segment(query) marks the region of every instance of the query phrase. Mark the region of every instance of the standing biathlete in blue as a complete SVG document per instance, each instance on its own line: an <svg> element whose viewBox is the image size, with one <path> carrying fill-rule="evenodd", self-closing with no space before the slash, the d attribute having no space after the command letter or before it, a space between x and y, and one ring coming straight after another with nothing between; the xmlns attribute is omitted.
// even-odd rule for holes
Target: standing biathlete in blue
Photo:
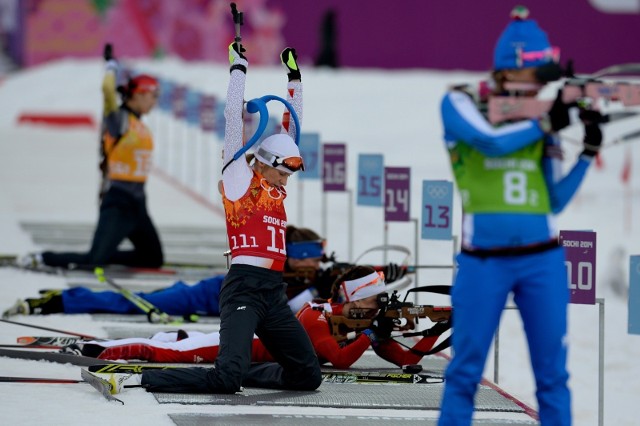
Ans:
<svg viewBox="0 0 640 426"><path fill-rule="evenodd" d="M459 90L452 90L444 96L441 105L445 141L462 202L462 249L457 259L459 267L451 295L454 313L453 357L447 369L439 425L471 425L475 396L492 340L510 292L520 312L526 334L535 381L540 420L543 425L571 425L570 392L567 385L567 308L569 297L564 251L559 245L554 215L564 208L578 189L602 141L598 114L590 111L580 114L585 124L585 146L576 163L566 176L560 176L560 143L556 133L569 124L568 106L557 99L546 117L491 125L469 94ZM546 82L560 77L560 70L546 35L534 21L527 19L528 11L520 6L498 40L494 54L495 94L508 94L512 88L528 91L524 95L532 95Z"/></svg>

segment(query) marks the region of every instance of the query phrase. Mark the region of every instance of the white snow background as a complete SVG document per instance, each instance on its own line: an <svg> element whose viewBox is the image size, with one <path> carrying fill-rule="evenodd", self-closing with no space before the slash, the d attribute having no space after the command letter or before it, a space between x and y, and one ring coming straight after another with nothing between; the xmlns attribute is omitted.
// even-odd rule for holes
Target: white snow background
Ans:
<svg viewBox="0 0 640 426"><path fill-rule="evenodd" d="M21 254L38 249L18 224L23 221L61 221L73 223L95 223L97 216L97 130L17 125L17 117L22 112L88 113L100 120L102 64L98 61L65 60L10 74L0 85L0 254ZM453 179L443 142L438 102L448 84L482 80L486 74L436 71L322 70L302 67L305 100L303 132L320 132L323 143L346 142L348 159L348 187L355 191L358 154L384 153L385 166L411 167L412 191L411 216L419 220L422 179ZM619 179L625 155L635 155L640 150L633 142L613 146L602 151L603 169L591 168L577 197L559 217L560 229L597 231L597 298L605 298L604 425L637 425L636 403L640 400L640 336L627 334L627 300L624 291L613 291L614 284L628 279L628 255L640 253L639 193L640 175L636 158L630 184L625 189ZM106 424L172 425L166 413L191 412L289 413L297 410L284 407L158 405L152 395L135 388L120 395L127 405L110 403L88 385L0 383L0 410L3 424ZM322 197L328 202L328 249L335 252L340 260L349 260L351 249L355 255L384 242L382 208L353 207L355 242L350 250L348 242L348 196L343 193L321 194L320 181L307 181L302 186L294 176L288 185L289 222L322 231ZM598 421L598 306L574 305L570 306L570 384L573 394L573 412L575 425L596 425ZM526 346L517 311L508 310L504 313L500 337L499 386L535 409L536 405ZM224 226L223 218L153 172L148 183L148 206L156 225ZM228 67L166 60L162 62L139 62L134 65L224 99L228 77ZM64 278L0 268L0 309L5 309L18 298L35 296L40 289L66 287ZM0 375L80 379L80 368L75 366L0 358ZM246 99L269 94L283 95L287 77L281 68L249 68ZM101 324L84 315L73 316L55 315L47 317L19 317L15 320L96 335L104 334ZM418 264L451 264L452 243L420 240ZM388 242L414 248L415 224L393 222L388 225ZM56 334L0 323L0 343L15 343L16 336ZM418 284L451 284L451 272L421 270ZM430 415L419 411L370 409L368 415L407 416ZM304 414L343 414L363 411L304 408ZM581 147L567 140L565 148L568 167ZM456 195L453 233L459 235L460 208ZM490 354L484 377L493 379L493 354ZM633 199L630 222L626 216L625 195ZM424 303L443 304L449 301L431 295ZM304 187L304 210L300 212L296 199ZM148 118L151 124L163 121L156 113ZM540 321L546 321L544 305L540 307Z"/></svg>

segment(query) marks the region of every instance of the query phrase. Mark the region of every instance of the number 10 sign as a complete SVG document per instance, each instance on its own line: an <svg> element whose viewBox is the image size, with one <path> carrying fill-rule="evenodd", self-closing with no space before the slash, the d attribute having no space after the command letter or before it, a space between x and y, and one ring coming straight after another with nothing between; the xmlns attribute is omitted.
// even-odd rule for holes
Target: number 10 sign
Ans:
<svg viewBox="0 0 640 426"><path fill-rule="evenodd" d="M591 231L560 231L560 244L565 248L565 262L570 292L570 302L578 304L595 304L596 250L596 233Z"/></svg>

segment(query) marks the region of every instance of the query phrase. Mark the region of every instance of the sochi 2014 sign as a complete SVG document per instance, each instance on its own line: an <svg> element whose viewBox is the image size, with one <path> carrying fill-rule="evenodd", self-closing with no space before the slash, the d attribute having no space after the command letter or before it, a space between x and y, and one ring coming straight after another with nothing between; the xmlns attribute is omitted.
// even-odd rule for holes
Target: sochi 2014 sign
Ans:
<svg viewBox="0 0 640 426"><path fill-rule="evenodd" d="M565 248L565 262L570 292L570 302L577 304L595 304L596 274L596 233L591 231L560 231L560 244Z"/></svg>

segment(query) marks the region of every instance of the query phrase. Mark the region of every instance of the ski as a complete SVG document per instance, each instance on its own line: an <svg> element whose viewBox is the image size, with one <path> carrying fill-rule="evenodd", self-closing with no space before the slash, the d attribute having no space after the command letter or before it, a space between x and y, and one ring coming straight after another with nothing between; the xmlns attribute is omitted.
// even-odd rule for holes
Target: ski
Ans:
<svg viewBox="0 0 640 426"><path fill-rule="evenodd" d="M34 347L40 347L44 346L52 348L61 348L78 342L84 340L80 337L64 336L21 336L17 338L17 343L19 346L31 348Z"/></svg>
<svg viewBox="0 0 640 426"><path fill-rule="evenodd" d="M0 266L14 266L18 257L17 255L4 254L0 254Z"/></svg>
<svg viewBox="0 0 640 426"><path fill-rule="evenodd" d="M164 266L160 268L141 268L112 265L104 268L110 277L116 279L156 280L160 279L189 280L199 280L222 274L226 274L227 270L224 265L212 265L200 266L185 264L182 266L179 264L171 264L168 266ZM24 267L17 264L15 260L8 258L4 260L0 259L0 267L14 268L31 272L51 275L62 276L70 278L84 278L93 277L95 265L77 265L70 268L53 267L42 265L35 267Z"/></svg>
<svg viewBox="0 0 640 426"><path fill-rule="evenodd" d="M123 401L113 396L114 393L117 393L117 389L114 389L114 384L108 380L91 373L86 370L82 370L81 373L82 380L72 379L60 379L54 378L32 377L0 376L0 382L11 383L50 384L69 384L88 383L102 394L108 401L116 401L124 405ZM123 388L134 387L139 387L136 385L124 385ZM123 377L122 380L127 379Z"/></svg>
<svg viewBox="0 0 640 426"><path fill-rule="evenodd" d="M60 384L71 384L82 383L85 381L74 379L59 379L53 378L31 377L26 377L4 376L0 376L0 382L23 383L37 383Z"/></svg>
<svg viewBox="0 0 640 426"><path fill-rule="evenodd" d="M154 323L171 324L169 323L179 324L176 320L169 315L159 309L154 305L142 297L126 288L122 287L113 280L106 276L103 268L97 267L94 271L97 278L101 283L106 283L115 289L130 302L147 315L149 322Z"/></svg>
<svg viewBox="0 0 640 426"><path fill-rule="evenodd" d="M103 363L92 365L87 367L88 371L95 373L125 373L140 374L144 371L153 370L159 370L177 368L177 366L162 364L164 365L152 364L113 364L109 363L105 364L103 360Z"/></svg>
<svg viewBox="0 0 640 426"><path fill-rule="evenodd" d="M322 373L324 383L381 383L428 384L441 383L445 380L441 377L424 374L375 372L361 371L326 371ZM153 365L141 364L103 364L101 365L92 365L87 367L90 372L99 373L125 373L140 374L145 371L177 368L176 366L151 364Z"/></svg>
<svg viewBox="0 0 640 426"><path fill-rule="evenodd" d="M62 347L60 346L55 345L39 344L25 345L19 344L0 344L0 348L17 348L24 349L22 348L31 349L46 349L50 350L55 349L62 349Z"/></svg>
<svg viewBox="0 0 640 426"><path fill-rule="evenodd" d="M71 336L75 336L86 339L95 339L95 336L88 335L74 332L66 331L58 329L51 328L28 323L19 322L6 319L0 318L0 322L28 327L42 330L54 332L71 335Z"/></svg>
<svg viewBox="0 0 640 426"><path fill-rule="evenodd" d="M0 383L18 383L41 384L74 384L85 383L89 384L101 393L108 401L116 401L124 405L123 401L113 396L114 394L118 393L115 382L113 382L83 369L81 373L82 380L74 379L62 379L54 378L34 377L0 376ZM140 387L139 385L123 385L122 388L129 388ZM126 380L126 376L112 379L122 381Z"/></svg>
<svg viewBox="0 0 640 426"><path fill-rule="evenodd" d="M340 383L385 384L435 384L444 382L444 378L420 373L392 373L378 372L346 371L340 371L338 372L322 372L323 382L328 383Z"/></svg>
<svg viewBox="0 0 640 426"><path fill-rule="evenodd" d="M105 283L111 286L130 302L147 315L148 320L150 323L154 323L170 325L180 325L186 322L197 322L199 318L197 314L186 315L182 318L175 318L161 310L144 298L128 289L120 285L105 275L104 270L105 269L97 267L94 272L100 283Z"/></svg>
<svg viewBox="0 0 640 426"><path fill-rule="evenodd" d="M20 359L42 361L48 361L57 363L77 365L78 366L87 366L104 364L104 360L78 355L46 351L30 350L14 349L0 348L0 356L16 359Z"/></svg>

